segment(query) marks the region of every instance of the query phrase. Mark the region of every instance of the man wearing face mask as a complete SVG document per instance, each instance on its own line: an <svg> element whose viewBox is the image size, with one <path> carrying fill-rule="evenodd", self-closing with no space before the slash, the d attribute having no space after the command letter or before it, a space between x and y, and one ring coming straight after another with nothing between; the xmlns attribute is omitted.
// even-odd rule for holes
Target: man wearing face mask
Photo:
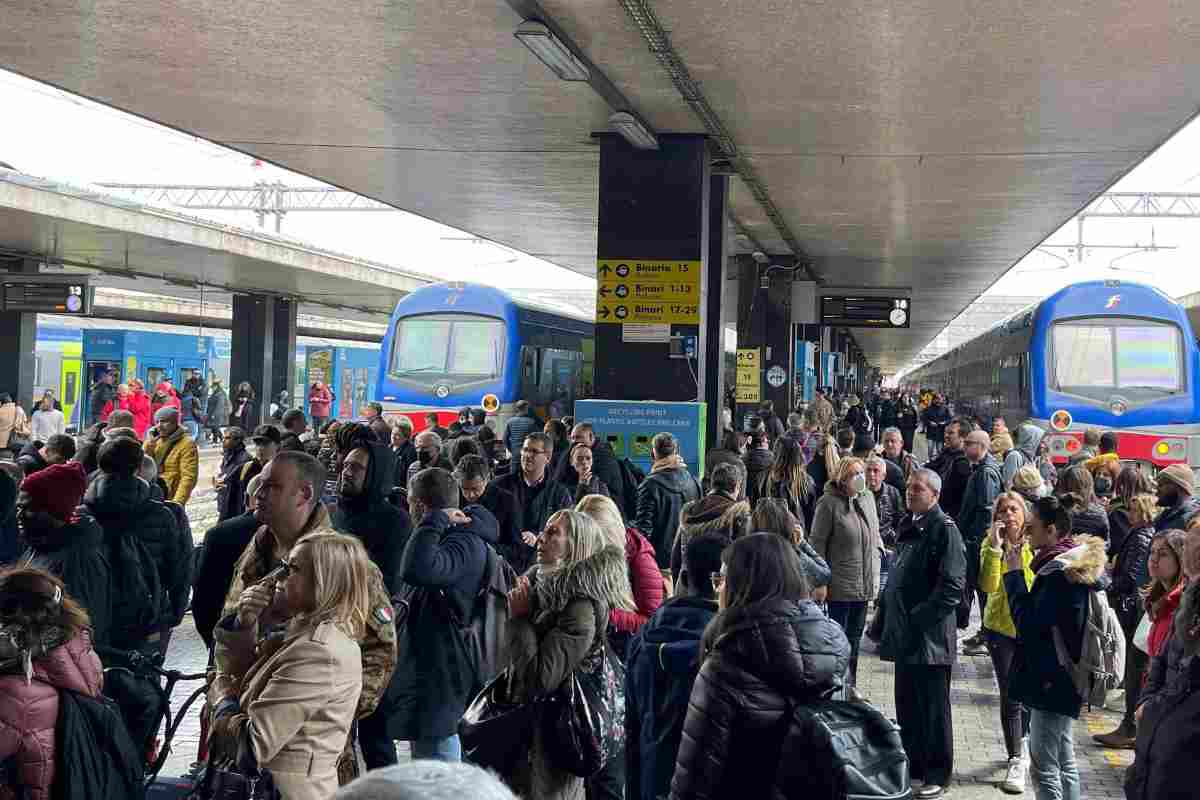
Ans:
<svg viewBox="0 0 1200 800"><path fill-rule="evenodd" d="M1189 524L1200 512L1200 502L1195 497L1195 480L1193 471L1185 465L1172 465L1159 472L1157 479L1158 505L1163 508L1155 523L1156 532L1174 529L1186 530Z"/></svg>
<svg viewBox="0 0 1200 800"><path fill-rule="evenodd" d="M442 438L435 432L427 430L417 434L414 440L417 458L409 467L407 475L407 483L411 483L412 479L422 470L435 467L449 471L453 471L453 466L443 453Z"/></svg>
<svg viewBox="0 0 1200 800"><path fill-rule="evenodd" d="M1000 463L990 452L991 439L985 431L977 430L967 435L965 452L972 465L972 471L963 495L962 505L956 520L966 547L966 585L957 620L960 629L965 629L969 623L971 609L977 596L981 611L986 606L987 594L978 588L978 582L982 543L991 524L992 511L996 498L1004 490ZM964 641L964 654L975 655L986 653L982 629L977 634Z"/></svg>
<svg viewBox="0 0 1200 800"><path fill-rule="evenodd" d="M416 590L398 644L400 657L388 697L391 707L388 730L390 737L410 741L413 759L461 760L461 748L457 733L458 722L483 676L474 675L463 646L447 633L447 618L470 619L475 598L485 575L489 552L497 543L497 520L481 505L468 505L460 509L460 487L451 472L437 467L419 471L410 482L408 496L410 515L417 524L401 560L401 579Z"/></svg>
<svg viewBox="0 0 1200 800"><path fill-rule="evenodd" d="M225 482L227 489L227 514L223 519L231 519L245 513L245 488L253 477L261 473L266 464L274 458L280 449L281 435L278 429L272 425L260 425L255 429L251 438L252 448L252 458L244 463L240 469L226 477Z"/></svg>

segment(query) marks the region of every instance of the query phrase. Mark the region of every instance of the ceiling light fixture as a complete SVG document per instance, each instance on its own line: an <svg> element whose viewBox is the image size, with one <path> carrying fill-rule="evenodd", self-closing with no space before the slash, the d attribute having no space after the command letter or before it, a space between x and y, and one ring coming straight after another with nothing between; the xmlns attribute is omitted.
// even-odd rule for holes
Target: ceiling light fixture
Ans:
<svg viewBox="0 0 1200 800"><path fill-rule="evenodd" d="M590 75L588 67L578 59L564 43L556 37L546 25L535 20L526 20L515 30L514 36L563 81L589 81Z"/></svg>
<svg viewBox="0 0 1200 800"><path fill-rule="evenodd" d="M612 114L609 118L609 124L614 129L633 147L644 150L656 150L660 147L657 138L640 120L631 113L624 111L619 111Z"/></svg>

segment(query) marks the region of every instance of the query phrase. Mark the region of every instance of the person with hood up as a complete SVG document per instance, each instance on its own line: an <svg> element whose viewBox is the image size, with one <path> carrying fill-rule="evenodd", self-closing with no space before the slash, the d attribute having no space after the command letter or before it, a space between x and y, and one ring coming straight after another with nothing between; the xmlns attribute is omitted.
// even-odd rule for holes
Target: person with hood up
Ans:
<svg viewBox="0 0 1200 800"><path fill-rule="evenodd" d="M679 525L671 547L670 564L671 575L677 590L685 588L690 580L686 572L686 562L684 556L692 539L702 536L716 536L727 544L751 532L752 507L744 497L742 482L744 473L737 464L719 464L709 476L710 492L702 498L686 504L681 508Z"/></svg>
<svg viewBox="0 0 1200 800"><path fill-rule="evenodd" d="M953 775L954 740L950 696L951 674L957 656L955 612L961 600L966 573L961 535L953 519L940 508L941 479L935 471L924 467L910 478L905 497L910 512L898 526L896 557L871 630L871 637L880 643L880 659L895 663L895 704L905 750L910 759L911 777L925 783L914 795L920 798L940 798Z"/></svg>
<svg viewBox="0 0 1200 800"><path fill-rule="evenodd" d="M408 500L411 519L418 521L401 557L401 580L415 591L408 591L408 613L398 644L399 660L388 694L389 702L387 731L390 739L410 741L413 759L461 760L461 747L457 732L458 722L474 694L491 676L475 675L464 648L446 630L448 612L460 620L470 619L476 596L484 578L490 549L494 549L499 535L495 518L481 505L460 506L460 489L451 472L435 467L419 471L410 484Z"/></svg>
<svg viewBox="0 0 1200 800"><path fill-rule="evenodd" d="M1157 487L1158 505L1163 508L1155 522L1156 532L1174 529L1185 530L1200 513L1200 502L1194 497L1195 489L1195 479L1192 468L1177 463L1160 471L1157 476Z"/></svg>
<svg viewBox="0 0 1200 800"><path fill-rule="evenodd" d="M212 389L207 398L206 407L206 421L211 443L221 443L220 431L222 426L229 424L229 420L231 408L229 397L220 379L213 379Z"/></svg>
<svg viewBox="0 0 1200 800"><path fill-rule="evenodd" d="M1036 501L1028 521L1028 540L1036 555L1029 565L1035 576L1031 586L1027 584L1022 548L1009 547L1005 554L1004 584L1019 643L1010 680L1010 697L1030 709L1030 738L1031 777L1038 798L1080 799L1079 773L1075 761L1073 734L1074 720L1079 718L1083 699L1070 672L1061 664L1056 639L1073 663L1080 658L1089 612L1089 593L1107 588L1105 542L1097 537L1072 537L1071 511L1057 497L1049 496Z"/></svg>
<svg viewBox="0 0 1200 800"><path fill-rule="evenodd" d="M152 421L151 400L141 380L136 378L130 378L128 382L131 391L129 409L132 413L134 421L133 428L139 439L144 439ZM110 417L110 427L114 426Z"/></svg>
<svg viewBox="0 0 1200 800"><path fill-rule="evenodd" d="M629 645L625 686L626 706L626 799L631 800L657 800L669 794L691 694L701 663L701 640L705 630L719 610L711 576L720 574L722 552L729 543L726 539L712 535L700 535L689 541L683 559L687 574L693 578L672 598L662 605L636 633Z"/></svg>
<svg viewBox="0 0 1200 800"><path fill-rule="evenodd" d="M135 441L120 436L102 445L98 460L99 470L83 497L83 506L102 527L114 569L114 586L131 586L133 581L124 581L119 571L123 563L116 558L121 537L131 537L144 545L152 557L162 591L157 620L150 630L132 630L126 623L129 617L126 610L135 600L124 591L114 595L115 611L121 611L120 630L114 630L114 647L127 650L139 648L146 642L162 643L182 618L188 605L191 573L192 544L190 535L184 535L173 512L156 496L155 488L137 475L143 464L143 454Z"/></svg>
<svg viewBox="0 0 1200 800"><path fill-rule="evenodd" d="M95 643L91 617L58 578L38 568L18 567L0 573L0 667L0 761L12 764L0 779L0 796L46 800L59 795L56 789L60 692L65 690L89 698L99 698L104 678L101 662L93 648Z"/></svg>
<svg viewBox="0 0 1200 800"><path fill-rule="evenodd" d="M882 546L874 498L867 488L864 463L860 459L846 458L839 463L836 475L826 484L823 495L818 502L809 539L813 548L828 564L832 573L828 596L829 616L843 628L850 643L849 671L845 681L852 699L856 697L856 681L859 646L865 626L868 604L878 597Z"/></svg>
<svg viewBox="0 0 1200 800"><path fill-rule="evenodd" d="M760 489L764 482L764 477L771 467L773 460L773 453L770 447L770 440L766 430L761 425L750 432L745 453L743 457L745 469L745 482L743 488L745 495L752 505L758 499Z"/></svg>
<svg viewBox="0 0 1200 800"><path fill-rule="evenodd" d="M16 521L27 548L19 561L20 565L44 570L62 582L66 590L88 613L93 631L93 643L106 646L110 643L114 600L112 588L116 584L110 576L110 561L101 527L88 511L78 507L88 485L81 464L71 463L51 466L27 477L21 482L16 502Z"/></svg>
<svg viewBox="0 0 1200 800"><path fill-rule="evenodd" d="M233 494L240 492L240 473L244 465L250 461L251 457L245 446L245 431L234 426L230 426L225 429L222 441L223 451L221 464L212 477L213 486L217 493L218 522L222 522L235 516L240 504L231 502Z"/></svg>
<svg viewBox="0 0 1200 800"><path fill-rule="evenodd" d="M537 542L537 565L520 578L509 594L508 659L510 700L519 703L537 702L555 693L574 673L587 671L588 679L602 680L607 624L611 609L635 610L628 579L625 553L611 544L595 521L586 514L564 509L551 516ZM543 726L536 725L527 759L514 765L512 773L502 777L519 796L541 800L585 800L585 780L556 767L545 747Z"/></svg>
<svg viewBox="0 0 1200 800"><path fill-rule="evenodd" d="M993 506L996 499L1004 489L1000 464L989 451L991 439L985 431L977 430L967 434L964 451L972 466L970 475L963 493L962 505L956 520L966 548L966 583L964 587L963 601L959 609L957 622L960 629L965 629L969 624L972 607L977 597L981 610L986 606L987 594L980 589L978 583L982 543L991 523ZM977 633L963 642L965 655L979 655L987 653L982 627Z"/></svg>
<svg viewBox="0 0 1200 800"><path fill-rule="evenodd" d="M165 406L155 414L156 425L144 444L145 452L156 461L160 475L168 486L167 498L185 507L197 483L199 474L199 455L196 443L181 425L179 409Z"/></svg>
<svg viewBox="0 0 1200 800"><path fill-rule="evenodd" d="M390 596L396 594L400 586L399 576L401 559L413 527L407 511L388 502L394 470L393 456L388 446L378 443L368 427L360 423L352 423L339 428L337 442L342 469L338 481L338 501L331 513L333 527L341 532L353 535L362 540L373 563L379 568Z"/></svg>
<svg viewBox="0 0 1200 800"><path fill-rule="evenodd" d="M644 533L654 547L659 568L666 573L670 570L670 553L672 542L678 529L683 505L700 499L702 493L698 481L692 476L678 451L678 442L671 433L659 433L654 436L651 443L653 462L650 473L638 489L638 508L634 526Z"/></svg>
<svg viewBox="0 0 1200 800"><path fill-rule="evenodd" d="M827 698L839 688L847 671L850 646L840 628L809 598L809 585L795 549L781 535L758 532L734 541L723 553L721 570L711 577L720 609L705 630L701 644L702 662L690 696L670 792L670 800L696 800L713 797L782 797L777 781L784 784L801 781L803 776L787 775L787 765L780 763L780 749L790 729L791 706Z"/></svg>

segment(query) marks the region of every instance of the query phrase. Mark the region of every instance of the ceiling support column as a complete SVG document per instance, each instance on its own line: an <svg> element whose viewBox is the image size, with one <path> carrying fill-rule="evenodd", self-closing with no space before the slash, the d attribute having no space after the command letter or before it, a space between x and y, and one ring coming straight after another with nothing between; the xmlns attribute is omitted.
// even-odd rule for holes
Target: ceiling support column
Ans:
<svg viewBox="0 0 1200 800"><path fill-rule="evenodd" d="M270 404L277 398L280 391L294 392L297 313L296 303L287 298L256 294L233 296L233 303L229 394L236 411L236 388L242 381L249 381L256 395L256 406L252 420L253 424L260 424L269 414Z"/></svg>
<svg viewBox="0 0 1200 800"><path fill-rule="evenodd" d="M738 349L758 349L760 401L771 401L777 414L784 420L790 410L790 401L795 374L794 363L795 340L791 320L790 301L792 269L769 268L769 263L759 264L751 255L738 255L736 259L739 284L738 333ZM759 412L760 402L739 402L735 412L735 428L744 430L747 418Z"/></svg>
<svg viewBox="0 0 1200 800"><path fill-rule="evenodd" d="M37 325L37 314L12 312L0 314L0 391L9 393L15 402L27 409L34 398L36 370L35 354ZM7 272L22 274L36 274L39 270L38 263L31 260L20 260L9 267ZM57 396L58 388L56 384L53 388Z"/></svg>

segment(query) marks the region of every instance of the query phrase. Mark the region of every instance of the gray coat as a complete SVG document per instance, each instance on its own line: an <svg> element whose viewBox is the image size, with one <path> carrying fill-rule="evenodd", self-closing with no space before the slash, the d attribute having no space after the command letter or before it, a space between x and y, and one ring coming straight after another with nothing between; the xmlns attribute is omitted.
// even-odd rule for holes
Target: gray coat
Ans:
<svg viewBox="0 0 1200 800"><path fill-rule="evenodd" d="M828 598L832 601L868 601L876 599L879 590L881 541L874 499L868 491L850 498L831 480L817 505L809 541L815 550L828 564L832 573Z"/></svg>

